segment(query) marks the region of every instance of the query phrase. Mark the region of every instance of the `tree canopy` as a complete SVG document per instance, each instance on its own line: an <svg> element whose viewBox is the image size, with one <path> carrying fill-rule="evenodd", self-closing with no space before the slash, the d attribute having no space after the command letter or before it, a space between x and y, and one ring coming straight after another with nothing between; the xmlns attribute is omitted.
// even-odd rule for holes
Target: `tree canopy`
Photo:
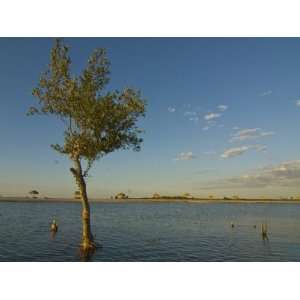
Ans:
<svg viewBox="0 0 300 300"><path fill-rule="evenodd" d="M33 195L37 195L40 193L36 190L32 190L28 192L30 193L29 194Z"/></svg>
<svg viewBox="0 0 300 300"><path fill-rule="evenodd" d="M28 114L39 114L54 115L60 118L65 124L64 143L51 145L57 152L68 155L74 161L83 159L88 163L83 175L87 176L92 163L104 155L119 149L131 149L139 151L142 140L139 135L142 131L137 127L136 123L139 117L145 115L145 102L141 97L140 92L132 88L126 88L121 91L115 90L107 92L105 88L109 81L110 63L106 55L106 50L102 48L96 49L90 57L86 66L80 75L71 75L71 59L69 55L69 49L61 39L56 39L55 44L51 52L50 64L39 80L38 86L33 91L33 95L39 99L39 107L31 107Z"/></svg>

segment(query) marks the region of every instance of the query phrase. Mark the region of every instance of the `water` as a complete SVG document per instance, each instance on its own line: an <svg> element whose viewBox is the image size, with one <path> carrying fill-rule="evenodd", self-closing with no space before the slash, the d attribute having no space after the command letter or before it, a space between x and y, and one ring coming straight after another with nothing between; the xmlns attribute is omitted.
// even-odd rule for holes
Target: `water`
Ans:
<svg viewBox="0 0 300 300"><path fill-rule="evenodd" d="M300 204L285 204L209 203L205 204L165 203L91 203L93 233L97 242L102 244L102 248L97 250L91 260L96 261L300 261ZM32 203L0 202L0 261L80 261L78 246L80 242L81 226L81 207L79 203ZM56 236L52 238L49 231L50 223L54 217L58 220L59 230ZM260 227L262 222L268 222L269 241L262 241ZM230 225L231 221L236 225L233 229Z"/></svg>

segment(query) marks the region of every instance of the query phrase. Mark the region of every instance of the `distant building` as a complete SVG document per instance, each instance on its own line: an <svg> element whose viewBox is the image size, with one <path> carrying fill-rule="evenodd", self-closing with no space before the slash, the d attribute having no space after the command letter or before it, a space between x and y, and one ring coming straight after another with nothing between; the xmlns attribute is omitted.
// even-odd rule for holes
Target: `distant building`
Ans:
<svg viewBox="0 0 300 300"><path fill-rule="evenodd" d="M124 193L118 193L115 197L115 199L128 199L128 195L127 195Z"/></svg>
<svg viewBox="0 0 300 300"><path fill-rule="evenodd" d="M161 198L160 194L158 193L154 193L152 197L152 198L157 199Z"/></svg>
<svg viewBox="0 0 300 300"><path fill-rule="evenodd" d="M183 198L192 198L192 195L189 193L184 193L183 196Z"/></svg>

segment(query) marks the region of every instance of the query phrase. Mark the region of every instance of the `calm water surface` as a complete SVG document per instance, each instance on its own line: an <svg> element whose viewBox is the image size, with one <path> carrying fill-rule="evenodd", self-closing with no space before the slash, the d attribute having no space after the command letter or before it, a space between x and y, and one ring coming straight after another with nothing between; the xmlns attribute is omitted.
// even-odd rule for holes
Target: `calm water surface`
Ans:
<svg viewBox="0 0 300 300"><path fill-rule="evenodd" d="M91 203L93 233L102 247L92 256L92 261L300 261L300 204L230 204L222 203L218 204L154 203ZM81 226L81 206L77 203L24 203L0 202L0 261L80 261L78 247L80 242ZM54 217L58 220L59 230L56 236L52 238L49 231L49 224ZM260 232L261 222L267 222L269 231L269 241L263 241ZM236 225L233 229L230 225L231 221Z"/></svg>

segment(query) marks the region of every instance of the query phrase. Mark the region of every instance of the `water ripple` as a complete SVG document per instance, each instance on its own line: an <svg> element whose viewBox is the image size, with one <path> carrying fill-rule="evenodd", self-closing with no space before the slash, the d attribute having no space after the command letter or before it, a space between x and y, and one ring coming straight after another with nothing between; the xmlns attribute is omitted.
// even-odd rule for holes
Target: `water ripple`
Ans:
<svg viewBox="0 0 300 300"><path fill-rule="evenodd" d="M95 252L92 261L300 261L300 217L300 206L293 204L238 204L182 204L178 203L160 204L143 203L111 204L91 203L93 232L96 239L104 247ZM81 206L77 203L18 203L0 202L0 261L79 261L79 248L81 228L80 212ZM261 222L267 222L269 230L269 241L262 241L260 234L260 226ZM59 221L59 232L52 238L49 229L49 223L54 217ZM231 221L236 225L233 229L230 225Z"/></svg>

